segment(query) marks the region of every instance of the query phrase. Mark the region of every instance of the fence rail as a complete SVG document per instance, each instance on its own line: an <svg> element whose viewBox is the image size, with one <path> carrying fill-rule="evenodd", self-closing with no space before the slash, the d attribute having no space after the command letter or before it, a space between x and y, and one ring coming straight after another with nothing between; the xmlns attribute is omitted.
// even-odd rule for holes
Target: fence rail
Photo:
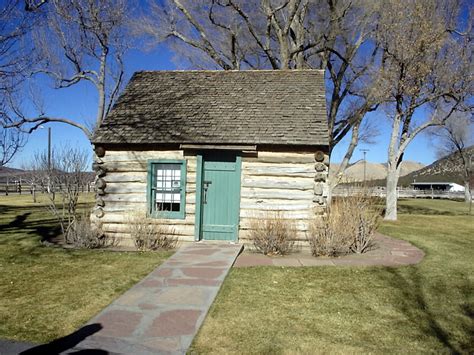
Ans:
<svg viewBox="0 0 474 355"><path fill-rule="evenodd" d="M47 187L43 186L33 186L29 184L23 184L16 182L17 183L0 184L0 195L19 194L32 194L34 190L37 193L47 193ZM93 183L90 184L85 184L80 186L80 192L87 192L96 191ZM64 186L57 186L54 188L54 192L58 193L64 190Z"/></svg>
<svg viewBox="0 0 474 355"><path fill-rule="evenodd" d="M454 192L438 190L421 190L409 188L397 188L397 198L421 198L444 199L464 199L464 192ZM383 198L386 197L386 191L385 187L353 187L337 186L333 192L333 196L344 197L351 196L356 194L365 193L369 194L370 196L381 197Z"/></svg>

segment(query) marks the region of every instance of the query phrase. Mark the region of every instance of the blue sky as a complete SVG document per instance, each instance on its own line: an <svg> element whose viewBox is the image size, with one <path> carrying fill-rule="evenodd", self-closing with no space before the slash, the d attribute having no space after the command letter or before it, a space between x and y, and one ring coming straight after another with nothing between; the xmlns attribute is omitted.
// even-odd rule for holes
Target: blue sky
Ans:
<svg viewBox="0 0 474 355"><path fill-rule="evenodd" d="M45 110L49 116L66 117L82 122L94 122L96 113L97 101L95 90L88 82L65 89L55 90L48 79L44 78L38 81L37 88L41 91L44 102ZM146 53L135 50L131 51L126 59L127 82L135 70L167 70L178 69L172 59L172 54L163 46L154 51ZM387 155L387 145L390 129L389 122L382 112L375 112L371 118L375 121L380 134L376 139L375 144L361 144L355 151L352 161L362 159L363 155L360 149L368 149L367 161L385 163ZM74 145L90 150L90 144L82 132L77 129L64 124L49 124L44 127L52 127L52 147L58 147ZM19 168L27 165L36 152L47 149L47 129L39 129L30 135L27 144L8 166ZM404 160L410 160L428 164L436 160L434 147L430 144L429 137L422 134L415 139L405 153ZM345 140L338 145L333 153L332 162L339 162L343 157L347 146Z"/></svg>

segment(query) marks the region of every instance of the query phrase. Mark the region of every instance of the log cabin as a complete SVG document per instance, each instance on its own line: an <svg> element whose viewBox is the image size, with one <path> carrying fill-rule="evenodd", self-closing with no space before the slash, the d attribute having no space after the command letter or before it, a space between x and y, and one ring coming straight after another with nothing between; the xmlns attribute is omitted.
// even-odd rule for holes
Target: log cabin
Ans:
<svg viewBox="0 0 474 355"><path fill-rule="evenodd" d="M180 241L187 242L206 240L248 243L251 220L263 218L274 211L295 222L298 240L305 242L310 219L323 212L326 204L327 190L329 140L325 96L324 74L323 70L260 70L256 71L144 71L135 73L108 115L96 130L93 142L96 155L93 166L96 173L97 199L91 218L108 236L120 241L120 245L134 245L129 235L128 218L132 212L147 212L150 223L159 223L172 226Z"/></svg>

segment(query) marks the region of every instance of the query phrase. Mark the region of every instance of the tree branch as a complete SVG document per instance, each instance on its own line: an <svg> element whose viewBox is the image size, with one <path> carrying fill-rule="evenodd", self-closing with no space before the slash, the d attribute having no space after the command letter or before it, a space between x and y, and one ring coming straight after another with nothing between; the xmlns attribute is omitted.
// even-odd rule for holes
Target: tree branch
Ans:
<svg viewBox="0 0 474 355"><path fill-rule="evenodd" d="M24 118L18 121L9 123L2 123L3 128L7 129L16 128L20 129L21 131L29 134L38 129L42 125L51 122L57 122L67 124L74 127L79 128L86 136L90 140L92 140L93 133L85 126L78 123L73 120L65 118L51 117L41 116L43 117L29 118ZM24 129L23 127L28 125L32 123L32 126L28 128Z"/></svg>

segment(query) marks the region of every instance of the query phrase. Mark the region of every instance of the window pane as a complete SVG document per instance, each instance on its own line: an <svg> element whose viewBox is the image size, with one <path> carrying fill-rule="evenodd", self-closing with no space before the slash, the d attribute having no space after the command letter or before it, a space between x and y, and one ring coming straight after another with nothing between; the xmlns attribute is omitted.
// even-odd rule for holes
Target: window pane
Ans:
<svg viewBox="0 0 474 355"><path fill-rule="evenodd" d="M168 163L155 164L155 177L156 175L155 188L156 192L155 199L155 209L158 211L180 211L181 203L181 170L182 164Z"/></svg>

